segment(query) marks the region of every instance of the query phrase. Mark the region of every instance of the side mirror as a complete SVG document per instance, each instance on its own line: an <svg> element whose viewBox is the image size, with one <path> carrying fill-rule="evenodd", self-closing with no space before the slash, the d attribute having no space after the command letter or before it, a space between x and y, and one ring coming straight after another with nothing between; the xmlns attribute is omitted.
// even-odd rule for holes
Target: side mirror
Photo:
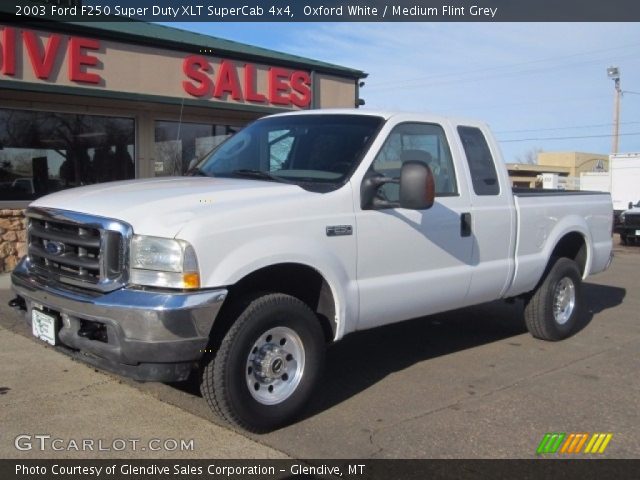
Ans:
<svg viewBox="0 0 640 480"><path fill-rule="evenodd" d="M423 210L431 208L435 200L435 181L430 167L423 162L415 161L405 161L402 166L399 179L390 178L377 174L373 174L364 178L361 189L361 204L363 209L375 209L402 208L416 210ZM399 184L399 202L392 202L378 198L376 194L381 186L388 183Z"/></svg>
<svg viewBox="0 0 640 480"><path fill-rule="evenodd" d="M416 161L407 161L402 164L400 182L400 207L403 208L417 210L423 210L431 208L435 200L435 183L432 171L429 166L422 162Z"/></svg>
<svg viewBox="0 0 640 480"><path fill-rule="evenodd" d="M630 210L632 209L634 205L632 201L631 200L628 204L628 209Z"/></svg>

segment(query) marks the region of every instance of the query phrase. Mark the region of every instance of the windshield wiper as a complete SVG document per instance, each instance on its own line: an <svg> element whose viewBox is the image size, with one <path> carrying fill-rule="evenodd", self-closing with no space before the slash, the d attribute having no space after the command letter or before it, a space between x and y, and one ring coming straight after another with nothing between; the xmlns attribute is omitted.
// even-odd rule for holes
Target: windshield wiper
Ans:
<svg viewBox="0 0 640 480"><path fill-rule="evenodd" d="M273 175L267 172L259 170L247 169L239 169L231 171L231 175L244 178L258 179L262 180L278 182L283 183L291 183L279 177Z"/></svg>

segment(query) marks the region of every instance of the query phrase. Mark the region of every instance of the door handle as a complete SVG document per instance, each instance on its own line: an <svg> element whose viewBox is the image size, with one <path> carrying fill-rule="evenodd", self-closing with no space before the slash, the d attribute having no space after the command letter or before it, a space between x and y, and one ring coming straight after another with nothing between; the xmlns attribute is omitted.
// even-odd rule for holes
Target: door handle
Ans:
<svg viewBox="0 0 640 480"><path fill-rule="evenodd" d="M461 224L460 229L460 233L462 237L467 237L471 236L472 230L472 224L471 213L465 212L460 215Z"/></svg>

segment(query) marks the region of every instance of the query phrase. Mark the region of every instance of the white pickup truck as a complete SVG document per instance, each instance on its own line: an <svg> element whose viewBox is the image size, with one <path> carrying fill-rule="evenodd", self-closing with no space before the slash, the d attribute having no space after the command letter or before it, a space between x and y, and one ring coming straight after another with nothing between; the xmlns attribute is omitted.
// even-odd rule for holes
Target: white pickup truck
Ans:
<svg viewBox="0 0 640 480"><path fill-rule="evenodd" d="M326 110L281 114L259 119L215 149L184 177L116 182L72 189L43 197L27 208L29 251L12 274L15 305L23 308L36 336L97 367L145 381L181 381L193 373L201 376L201 392L212 409L226 420L248 430L263 432L291 422L305 405L321 377L325 347L352 332L498 299L524 298L526 326L537 339L560 340L580 329L581 279L607 269L612 257L612 206L610 194L527 190L513 193L497 144L484 123L438 116L351 110Z"/></svg>

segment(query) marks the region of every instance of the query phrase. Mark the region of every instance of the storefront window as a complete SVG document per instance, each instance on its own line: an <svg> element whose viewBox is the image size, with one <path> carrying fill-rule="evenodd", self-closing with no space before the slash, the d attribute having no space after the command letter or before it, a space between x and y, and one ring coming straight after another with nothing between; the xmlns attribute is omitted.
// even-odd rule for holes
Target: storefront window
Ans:
<svg viewBox="0 0 640 480"><path fill-rule="evenodd" d="M134 119L90 115L6 109L0 109L0 200L32 200L49 193L72 187L116 180L135 178L134 154L135 123Z"/></svg>
<svg viewBox="0 0 640 480"><path fill-rule="evenodd" d="M154 166L155 176L161 176L182 175L201 158L227 138L238 131L241 127L225 125L218 125L194 123L184 123L168 121L156 121L155 126L155 149Z"/></svg>

